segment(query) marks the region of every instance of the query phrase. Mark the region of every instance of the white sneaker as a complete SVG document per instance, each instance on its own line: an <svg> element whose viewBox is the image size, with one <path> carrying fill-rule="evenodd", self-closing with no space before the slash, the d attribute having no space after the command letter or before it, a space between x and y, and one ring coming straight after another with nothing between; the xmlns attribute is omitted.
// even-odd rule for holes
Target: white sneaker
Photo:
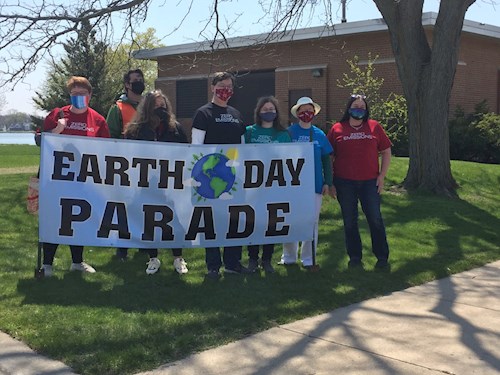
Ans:
<svg viewBox="0 0 500 375"><path fill-rule="evenodd" d="M156 273L159 269L161 264L160 260L158 258L154 257L149 260L150 261L146 263L148 266L146 270L146 274L152 274Z"/></svg>
<svg viewBox="0 0 500 375"><path fill-rule="evenodd" d="M53 276L53 266L51 265L47 265L45 264L40 268L44 270L44 275L45 277L49 277Z"/></svg>
<svg viewBox="0 0 500 375"><path fill-rule="evenodd" d="M183 258L175 258L173 264L176 271L180 274L184 274L188 273L188 271L187 264Z"/></svg>
<svg viewBox="0 0 500 375"><path fill-rule="evenodd" d="M84 262L80 262L82 263L72 263L70 269L70 271L78 271L88 273L95 273L96 271L93 267Z"/></svg>

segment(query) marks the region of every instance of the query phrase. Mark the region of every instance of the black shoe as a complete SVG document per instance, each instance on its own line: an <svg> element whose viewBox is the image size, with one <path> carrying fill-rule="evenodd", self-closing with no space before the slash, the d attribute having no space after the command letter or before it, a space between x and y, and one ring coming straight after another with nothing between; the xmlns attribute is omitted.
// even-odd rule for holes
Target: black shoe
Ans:
<svg viewBox="0 0 500 375"><path fill-rule="evenodd" d="M235 268L231 268L225 267L224 272L224 273L233 274L250 274L254 272L252 271L240 264L238 264Z"/></svg>
<svg viewBox="0 0 500 375"><path fill-rule="evenodd" d="M382 271L386 271L390 270L390 265L388 261L386 260L378 260L375 266L375 269L378 270Z"/></svg>
<svg viewBox="0 0 500 375"><path fill-rule="evenodd" d="M220 274L218 270L209 270L205 276L206 279L217 280L221 278Z"/></svg>
<svg viewBox="0 0 500 375"><path fill-rule="evenodd" d="M266 273L274 273L275 271L275 270L272 265L270 260L265 260L261 262L261 266Z"/></svg>
<svg viewBox="0 0 500 375"><path fill-rule="evenodd" d="M247 268L250 272L254 273L258 268L258 261L254 259L250 259L248 264L248 268Z"/></svg>
<svg viewBox="0 0 500 375"><path fill-rule="evenodd" d="M363 263L362 263L361 259L350 259L348 263L348 268L352 269L355 268L361 268L363 267Z"/></svg>
<svg viewBox="0 0 500 375"><path fill-rule="evenodd" d="M120 260L125 261L127 258L128 253L128 249L126 248L117 248L116 250L115 257Z"/></svg>

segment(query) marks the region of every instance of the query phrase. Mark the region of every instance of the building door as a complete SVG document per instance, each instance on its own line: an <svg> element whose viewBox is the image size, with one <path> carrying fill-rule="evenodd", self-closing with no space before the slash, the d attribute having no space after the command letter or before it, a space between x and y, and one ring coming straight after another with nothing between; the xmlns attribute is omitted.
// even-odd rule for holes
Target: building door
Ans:
<svg viewBox="0 0 500 375"><path fill-rule="evenodd" d="M258 98L264 96L275 95L275 75L274 71L253 71L243 73L241 72L237 74L236 83L233 95L229 102L229 104L239 110L242 114L245 125L250 125L254 123L254 111Z"/></svg>

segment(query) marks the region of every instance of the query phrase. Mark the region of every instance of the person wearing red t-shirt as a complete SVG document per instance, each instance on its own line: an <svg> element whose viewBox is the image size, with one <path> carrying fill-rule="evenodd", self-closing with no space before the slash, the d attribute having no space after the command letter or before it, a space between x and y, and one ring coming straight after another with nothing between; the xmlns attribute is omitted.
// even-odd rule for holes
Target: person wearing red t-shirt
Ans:
<svg viewBox="0 0 500 375"><path fill-rule="evenodd" d="M108 126L103 116L102 116L94 110L88 107L92 91L92 87L88 80L84 77L72 76L67 83L67 88L70 95L71 104L60 108L56 108L49 113L44 122L44 131L59 134L109 138L110 134ZM72 260L71 271L78 271L91 273L95 273L95 269L83 261L83 246L70 245ZM50 277L53 272L52 265L58 244L47 243L43 243L43 263L44 275Z"/></svg>
<svg viewBox="0 0 500 375"><path fill-rule="evenodd" d="M369 107L365 96L353 94L347 104L345 112L341 120L333 125L327 136L334 150L333 172L334 176L331 192L332 197L337 198L340 205L344 224L345 243L347 252L350 259L348 264L349 268L362 266L362 245L358 225L358 200L360 203L370 228L372 251L377 258L376 269L389 269L389 247L387 241L385 227L380 209L380 195L383 189L385 177L389 168L391 157L391 143L381 125L376 121L369 118ZM379 165L379 155L381 160Z"/></svg>

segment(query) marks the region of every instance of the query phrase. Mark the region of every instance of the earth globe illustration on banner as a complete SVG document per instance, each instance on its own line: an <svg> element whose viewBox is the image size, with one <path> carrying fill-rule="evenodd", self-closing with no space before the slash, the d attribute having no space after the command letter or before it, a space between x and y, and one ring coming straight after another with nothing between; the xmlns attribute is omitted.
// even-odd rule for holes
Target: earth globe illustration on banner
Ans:
<svg viewBox="0 0 500 375"><path fill-rule="evenodd" d="M202 156L195 164L192 169L191 174L192 179L198 182L197 186L195 188L196 193L202 197L208 199L218 199L225 193L229 193L233 187L235 180L235 168L231 166L229 157L221 153L213 153Z"/></svg>

